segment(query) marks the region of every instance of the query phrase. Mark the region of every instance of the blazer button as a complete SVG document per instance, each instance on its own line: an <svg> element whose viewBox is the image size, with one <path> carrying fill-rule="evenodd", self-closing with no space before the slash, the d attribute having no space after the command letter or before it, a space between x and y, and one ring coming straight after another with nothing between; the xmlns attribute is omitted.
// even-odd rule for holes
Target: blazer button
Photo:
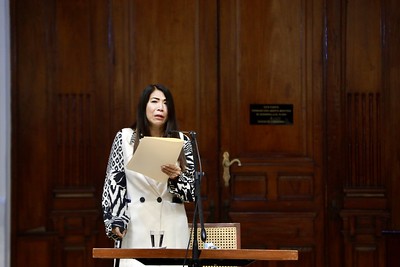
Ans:
<svg viewBox="0 0 400 267"><path fill-rule="evenodd" d="M141 203L144 203L145 202L145 198L143 197L141 197L140 200Z"/></svg>
<svg viewBox="0 0 400 267"><path fill-rule="evenodd" d="M161 203L162 202L162 198L160 197L158 197L157 200L158 203Z"/></svg>

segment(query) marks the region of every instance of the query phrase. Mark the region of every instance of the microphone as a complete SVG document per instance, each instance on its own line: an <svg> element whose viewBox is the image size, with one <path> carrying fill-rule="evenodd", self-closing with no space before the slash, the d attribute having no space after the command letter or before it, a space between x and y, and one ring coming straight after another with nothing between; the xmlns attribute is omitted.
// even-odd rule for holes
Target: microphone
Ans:
<svg viewBox="0 0 400 267"><path fill-rule="evenodd" d="M205 242L207 238L207 234L204 225L204 218L202 205L201 200L201 179L204 175L202 169L199 151L196 138L196 132L192 131L187 131L169 130L166 136L171 136L171 134L186 134L190 136L193 151L195 174L195 184L194 182L195 190L195 203L196 203L194 212L193 217L194 233L193 246L193 258L195 261L198 260L199 254L198 250L197 233L197 215L200 221L201 231L200 235L202 241Z"/></svg>

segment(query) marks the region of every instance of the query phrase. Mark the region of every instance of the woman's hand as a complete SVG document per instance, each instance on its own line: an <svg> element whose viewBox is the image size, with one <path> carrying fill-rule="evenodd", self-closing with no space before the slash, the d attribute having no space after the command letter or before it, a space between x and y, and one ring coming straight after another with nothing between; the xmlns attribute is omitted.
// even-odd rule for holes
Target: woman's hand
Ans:
<svg viewBox="0 0 400 267"><path fill-rule="evenodd" d="M126 233L126 228L121 234L120 228L118 227L116 227L112 229L112 233L116 235L120 238L122 239L125 235Z"/></svg>
<svg viewBox="0 0 400 267"><path fill-rule="evenodd" d="M161 166L161 168L162 172L166 174L169 178L174 179L176 179L181 173L181 168L179 166L172 164L168 164Z"/></svg>

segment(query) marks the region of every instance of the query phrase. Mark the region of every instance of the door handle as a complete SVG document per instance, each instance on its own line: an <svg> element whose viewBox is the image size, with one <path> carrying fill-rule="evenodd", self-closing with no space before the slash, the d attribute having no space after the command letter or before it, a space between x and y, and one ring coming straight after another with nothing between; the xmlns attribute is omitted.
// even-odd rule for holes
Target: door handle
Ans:
<svg viewBox="0 0 400 267"><path fill-rule="evenodd" d="M235 162L237 162L239 167L241 164L240 160L236 158L231 161L230 161L229 157L229 153L225 151L223 154L222 167L223 165L223 178L225 186L226 187L230 186L229 185L230 177L230 166Z"/></svg>

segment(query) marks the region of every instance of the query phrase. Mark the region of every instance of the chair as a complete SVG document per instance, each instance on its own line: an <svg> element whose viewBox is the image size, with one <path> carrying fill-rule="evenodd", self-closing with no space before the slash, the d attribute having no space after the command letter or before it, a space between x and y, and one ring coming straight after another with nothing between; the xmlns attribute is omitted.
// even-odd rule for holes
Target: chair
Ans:
<svg viewBox="0 0 400 267"><path fill-rule="evenodd" d="M240 228L240 223L204 223L204 225L207 235L206 243L212 243L219 249L241 249ZM201 233L200 235L201 229L200 224L198 224L197 233L198 245L200 249L204 249L204 243L201 239ZM189 223L189 229L192 234L192 225L193 224ZM193 239L191 239L190 248L192 248Z"/></svg>

